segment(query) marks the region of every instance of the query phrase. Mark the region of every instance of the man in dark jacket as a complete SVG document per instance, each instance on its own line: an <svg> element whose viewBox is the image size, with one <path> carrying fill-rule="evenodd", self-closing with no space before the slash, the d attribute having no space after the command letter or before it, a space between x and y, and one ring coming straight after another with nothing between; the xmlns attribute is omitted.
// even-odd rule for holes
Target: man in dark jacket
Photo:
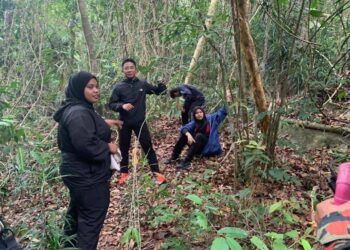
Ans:
<svg viewBox="0 0 350 250"><path fill-rule="evenodd" d="M182 121L182 125L184 125L188 123L191 117L192 111L193 113L193 108L199 106L203 106L205 102L205 99L203 93L193 86L185 84L184 84L170 90L170 94L171 98L174 98L182 96L183 97L185 101L182 110L181 115Z"/></svg>
<svg viewBox="0 0 350 250"><path fill-rule="evenodd" d="M143 150L146 155L152 171L155 175L157 184L161 184L165 182L165 177L160 173L157 158L151 142L151 138L147 124L145 120L146 108L146 94L154 94L159 95L166 92L166 87L164 83L159 83L158 86L154 86L143 80L138 79L136 76L137 70L136 63L133 59L127 58L122 63L122 70L126 78L117 84L115 86L111 95L109 105L110 109L120 114L120 119L124 122L121 130L120 131L119 144L122 156L121 167L121 176L119 180L119 184L124 184L128 179L129 149L130 148L132 131L136 134Z"/></svg>

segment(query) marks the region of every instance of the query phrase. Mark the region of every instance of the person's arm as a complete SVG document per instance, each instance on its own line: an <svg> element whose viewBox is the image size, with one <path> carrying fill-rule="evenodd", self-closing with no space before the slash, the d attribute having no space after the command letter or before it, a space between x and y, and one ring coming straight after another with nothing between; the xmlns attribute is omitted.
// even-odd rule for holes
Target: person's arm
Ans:
<svg viewBox="0 0 350 250"><path fill-rule="evenodd" d="M116 128L121 129L123 124L123 121L119 120L109 119L105 119L105 121L108 125L110 127L118 127Z"/></svg>
<svg viewBox="0 0 350 250"><path fill-rule="evenodd" d="M149 83L145 81L144 84L146 91L147 94L154 94L158 95L162 94L166 94L166 90L167 88L165 84L165 82L158 82L158 84L157 86L149 84Z"/></svg>
<svg viewBox="0 0 350 250"><path fill-rule="evenodd" d="M123 104L125 104L120 100L118 87L117 86L113 88L112 94L110 98L109 105L109 107L110 109L116 112L120 112L123 108Z"/></svg>
<svg viewBox="0 0 350 250"><path fill-rule="evenodd" d="M224 120L227 115L227 109L226 106L222 107L216 112L211 115L215 115L215 119L216 119L218 123L220 123Z"/></svg>
<svg viewBox="0 0 350 250"><path fill-rule="evenodd" d="M72 112L67 119L65 123L70 137L71 143L79 156L84 159L89 160L102 161L106 159L109 154L110 150L108 143L100 139L96 135L96 127L94 119L90 113L86 110L81 111Z"/></svg>
<svg viewBox="0 0 350 250"><path fill-rule="evenodd" d="M195 142L194 138L193 138L192 134L194 131L195 125L194 121L192 121L188 123L187 124L182 126L180 129L180 133L186 136L189 144L190 145L194 142Z"/></svg>

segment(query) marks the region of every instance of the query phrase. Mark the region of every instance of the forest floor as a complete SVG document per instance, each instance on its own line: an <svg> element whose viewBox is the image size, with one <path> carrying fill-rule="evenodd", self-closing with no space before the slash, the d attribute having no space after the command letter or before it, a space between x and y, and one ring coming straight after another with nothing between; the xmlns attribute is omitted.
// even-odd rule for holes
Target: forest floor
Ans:
<svg viewBox="0 0 350 250"><path fill-rule="evenodd" d="M298 243L309 227L308 235L315 235L312 209L315 201L311 198L310 193L317 193L318 202L332 195L327 183L330 173L328 166L331 161L332 149L323 147L311 149L301 154L289 147L276 148L277 166L283 166L282 172L275 172L276 178L267 177L263 178L257 174L258 166L253 165L249 171L250 175L238 173L235 165L234 152L230 151L232 140L226 125L222 130L220 136L224 152L219 157L203 158L195 158L189 171L177 171L175 165L165 165L164 161L170 157L174 145L179 135L178 130L180 123L179 119L162 117L148 124L151 130L153 142L160 164L161 169L167 179L167 184L158 188L147 167L137 169L136 177L123 186L117 184L119 174L114 174L111 183L111 202L101 235L98 250L137 249L134 240L126 244L121 243L123 234L131 227L139 227L141 235L141 249L147 250L170 249L209 249L218 230L225 227L241 228L252 235L260 235L266 241L265 233L270 232L284 233L293 230L297 230L299 239L284 242L294 249L301 249ZM20 231L24 228L33 236L39 230L44 230L46 235L50 233L50 226L62 225L64 215L69 199L61 181L57 181L42 188L42 193L33 193L29 190L18 197L8 197L9 202L1 206L1 212L6 220L15 230L23 246L29 242L40 244L40 239ZM203 210L209 222L206 230L198 229L191 221ZM282 203L278 214L268 211L269 206L280 201L289 201ZM203 199L203 205L194 204L187 198L190 193ZM185 248L173 247L180 242L168 243L172 239L181 239ZM248 240L242 240L243 246L252 246ZM262 206L268 208L259 216ZM14 183L12 188L16 188L18 183ZM315 241L309 238L311 244Z"/></svg>
<svg viewBox="0 0 350 250"><path fill-rule="evenodd" d="M248 187L253 190L246 202L253 205L260 202L265 204L272 203L294 197L301 203L307 206L296 212L299 222L298 226L281 223L276 229L276 224L266 222L266 231L283 232L293 229L304 230L308 227L316 227L313 221L312 202L308 192L314 190L324 197L331 195L327 182L330 173L327 167L330 161L330 155L331 149L321 148L313 149L307 153L314 157L299 156L290 148L277 149L278 163L289 165L288 175L292 179L296 176L297 182L291 182L283 180L277 181L270 178L263 181L256 177L245 182L239 180L239 174L235 173L235 162L233 152L229 152L231 145L230 137L227 130L221 131L221 141L224 152L219 157L205 158L198 158L194 160L189 171L177 171L175 165L165 165L164 161L169 158L174 144L178 136L179 120L175 119L170 120L164 117L149 125L152 129L154 146L160 163L161 169L168 179L168 183L165 188L171 195L164 198L155 197L159 187L150 185L142 195L141 199L148 202L142 203L139 208L140 228L142 240L142 249L161 249L161 245L170 237L176 237L181 234L185 237L175 223L161 223L157 226L151 226L147 213L151 208L164 204L170 208L181 209L174 198L176 187L192 184L188 177L198 182L205 182L210 183L211 190L209 192L225 193L231 195L236 194L241 190ZM133 245L125 246L120 245L122 235L133 222L130 221L130 192L132 192L132 180L125 186L118 186L117 181L118 175L114 175L112 183L111 200L110 207L100 239L99 249L132 249ZM232 225L240 225L240 222L235 221L235 214L223 215L222 219L216 220L214 227L218 229ZM191 249L208 249L208 240L200 239L196 242L192 242ZM205 177L207 169L215 170L209 178ZM202 194L200 188L192 192ZM228 209L225 213L233 212ZM267 217L266 220L272 219Z"/></svg>

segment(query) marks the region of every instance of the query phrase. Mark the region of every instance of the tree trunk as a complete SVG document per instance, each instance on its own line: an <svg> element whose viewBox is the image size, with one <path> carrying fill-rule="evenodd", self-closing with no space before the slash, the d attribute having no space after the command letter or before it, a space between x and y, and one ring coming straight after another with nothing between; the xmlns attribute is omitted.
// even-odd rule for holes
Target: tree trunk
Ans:
<svg viewBox="0 0 350 250"><path fill-rule="evenodd" d="M258 66L256 54L254 42L251 35L248 20L248 1L238 0L237 2L238 14L238 18L240 33L240 39L241 47L244 57L245 61L245 65L248 72L253 90L253 93L257 109L259 113L267 112L268 109L262 82L259 66ZM261 130L265 135L267 131L269 126L270 116L266 114L263 118L261 122Z"/></svg>
<svg viewBox="0 0 350 250"><path fill-rule="evenodd" d="M98 73L98 69L97 65L96 54L94 46L94 42L93 35L87 14L86 4L84 0L77 0L79 11L81 16L82 24L84 35L88 50L89 57L90 69L91 73L96 74Z"/></svg>
<svg viewBox="0 0 350 250"><path fill-rule="evenodd" d="M331 125L329 125L321 124L313 122L296 120L295 119L283 118L282 120L287 122L290 123L295 124L301 127L312 129L319 130L327 132L335 133L343 135L349 135L350 133L350 128Z"/></svg>
<svg viewBox="0 0 350 250"><path fill-rule="evenodd" d="M201 36L198 42L191 61L188 73L187 74L185 80L185 84L189 84L192 82L193 76L193 71L197 63L203 49L204 45L206 41L206 37L204 35L202 36ZM205 25L207 30L211 28L212 24L212 18L211 18L215 13L218 0L211 0L207 15L208 17L205 22Z"/></svg>

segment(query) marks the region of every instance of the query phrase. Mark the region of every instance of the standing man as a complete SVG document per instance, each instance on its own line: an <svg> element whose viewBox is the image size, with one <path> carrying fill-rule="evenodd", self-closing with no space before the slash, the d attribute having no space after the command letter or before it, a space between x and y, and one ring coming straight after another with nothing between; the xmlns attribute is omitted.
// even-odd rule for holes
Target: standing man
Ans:
<svg viewBox="0 0 350 250"><path fill-rule="evenodd" d="M193 108L198 106L200 107L204 105L205 99L203 93L193 86L185 84L184 84L170 90L170 94L171 98L174 98L182 96L183 97L185 101L182 108L181 115L182 121L182 125L184 125L188 123L191 117L192 111L193 113Z"/></svg>
<svg viewBox="0 0 350 250"><path fill-rule="evenodd" d="M157 184L161 184L166 182L165 176L160 173L157 157L152 145L150 133L145 119L146 109L146 94L154 94L159 95L166 92L166 85L162 82L158 83L158 86L154 86L143 80L141 80L136 77L137 69L135 60L128 58L122 61L122 71L125 75L125 79L115 85L110 99L109 106L110 109L120 114L120 119L124 122L120 131L119 144L122 156L121 167L121 175L119 180L119 184L124 184L128 179L129 149L130 149L132 130L136 134L143 150L147 157L151 170L155 175Z"/></svg>

